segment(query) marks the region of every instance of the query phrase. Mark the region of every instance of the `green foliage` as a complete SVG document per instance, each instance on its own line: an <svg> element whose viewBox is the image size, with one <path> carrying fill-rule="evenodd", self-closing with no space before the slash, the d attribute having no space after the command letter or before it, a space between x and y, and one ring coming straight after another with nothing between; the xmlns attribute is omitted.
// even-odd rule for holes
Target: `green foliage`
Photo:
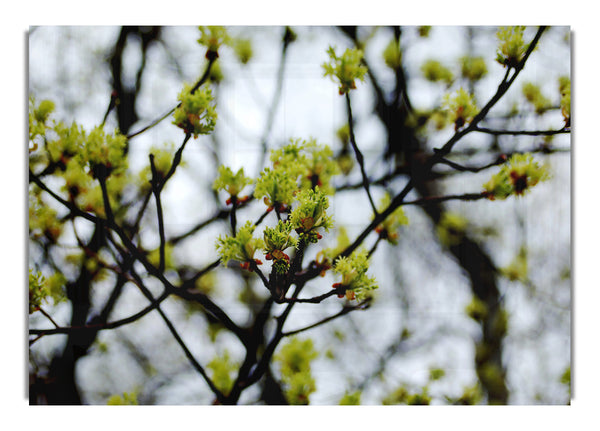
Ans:
<svg viewBox="0 0 600 431"><path fill-rule="evenodd" d="M450 247L459 244L464 236L468 223L466 219L459 214L452 212L444 212L440 218L436 228L437 233L441 243L448 247Z"/></svg>
<svg viewBox="0 0 600 431"><path fill-rule="evenodd" d="M223 237L219 236L217 240L217 251L224 266L231 260L247 263L255 260L254 255L256 251L262 249L264 246L262 239L252 237L255 227L251 221L247 221L245 225L239 229L237 233L234 237L230 236Z"/></svg>
<svg viewBox="0 0 600 431"><path fill-rule="evenodd" d="M101 217L106 217L106 212L102 192L100 186L95 186L85 190L82 194L78 196L77 204L86 211L95 213ZM113 173L106 182L107 191L109 198L110 205L114 212L116 208L120 205L120 197L122 194L125 187L134 181L130 178L127 171L123 171L118 174ZM119 214L114 214L117 219Z"/></svg>
<svg viewBox="0 0 600 431"><path fill-rule="evenodd" d="M382 405L389 405L406 404L408 399L409 393L405 386L400 386L392 392L385 397L382 401Z"/></svg>
<svg viewBox="0 0 600 431"><path fill-rule="evenodd" d="M331 195L335 192L331 184L331 178L340 172L338 165L334 159L332 151L329 146L323 145L318 145L314 139L303 142L303 149L306 155L304 159L304 171L301 175L301 188L306 189L318 187L324 194Z"/></svg>
<svg viewBox="0 0 600 431"><path fill-rule="evenodd" d="M396 405L400 404L413 405L429 405L431 401L431 397L427 393L427 387L422 388L421 393L411 393L405 386L401 386L392 392L382 400L382 405Z"/></svg>
<svg viewBox="0 0 600 431"><path fill-rule="evenodd" d="M295 247L297 244L297 240L290 235L292 226L288 223L285 223L281 220L279 220L275 228L266 227L264 233L265 251L269 253L275 250L283 250L290 247Z"/></svg>
<svg viewBox="0 0 600 431"><path fill-rule="evenodd" d="M461 396L457 398L446 397L447 401L452 404L457 405L478 405L483 397L482 387L478 384L469 387L465 387Z"/></svg>
<svg viewBox="0 0 600 431"><path fill-rule="evenodd" d="M473 296L472 300L467 306L465 310L466 314L473 319L477 321L483 321L487 317L488 313L488 308L486 304L482 300L475 296Z"/></svg>
<svg viewBox="0 0 600 431"><path fill-rule="evenodd" d="M273 260L273 264L276 271L281 274L287 272L289 265L289 256L282 251L286 249L297 245L297 240L291 234L292 225L279 220L275 228L266 227L264 231L264 248L267 260Z"/></svg>
<svg viewBox="0 0 600 431"><path fill-rule="evenodd" d="M50 114L54 111L55 107L54 102L47 100L43 100L36 107L35 99L32 97L29 98L29 140L31 145L29 148L29 152L37 150L38 146L43 140L38 138L44 137L46 131L50 126L47 124L49 119Z"/></svg>
<svg viewBox="0 0 600 431"><path fill-rule="evenodd" d="M339 405L360 405L361 401L361 391L355 391L353 392L346 392L339 402Z"/></svg>
<svg viewBox="0 0 600 431"><path fill-rule="evenodd" d="M529 45L524 42L524 36L525 26L516 26L514 27L500 27L497 33L497 36L499 43L496 60L505 67L515 67L524 57Z"/></svg>
<svg viewBox="0 0 600 431"><path fill-rule="evenodd" d="M297 180L293 177L285 169L275 169L265 168L256 182L256 187L253 195L258 199L262 198L267 207L271 209L276 208L280 212L286 210L292 203L294 199L294 195L298 188Z"/></svg>
<svg viewBox="0 0 600 431"><path fill-rule="evenodd" d="M419 36L423 38L427 38L429 37L432 26L419 26L418 28L418 32Z"/></svg>
<svg viewBox="0 0 600 431"><path fill-rule="evenodd" d="M206 57L211 59L211 56L218 57L218 49L223 45L231 44L231 39L225 27L221 26L199 26L200 36L197 42L201 45L205 46L207 49Z"/></svg>
<svg viewBox="0 0 600 431"><path fill-rule="evenodd" d="M54 243L59 238L63 231L63 224L58 220L56 210L47 205L43 202L39 193L29 192L29 237L36 240L46 238Z"/></svg>
<svg viewBox="0 0 600 431"><path fill-rule="evenodd" d="M565 125L570 125L571 109L571 86L570 77L564 76L559 78L559 91L561 96L560 101L561 112L565 121Z"/></svg>
<svg viewBox="0 0 600 431"><path fill-rule="evenodd" d="M175 262L174 255L173 257L174 248L173 244L167 243L166 242L164 250L164 261L165 269L173 269L176 267ZM158 268L160 261L160 248L153 249L148 255L148 261L153 265Z"/></svg>
<svg viewBox="0 0 600 431"><path fill-rule="evenodd" d="M289 403L295 405L306 405L310 402L309 397L316 389L315 382L311 372L311 363L318 355L311 339L301 340L295 337L282 346L279 351L274 357L275 361L279 364L281 377L286 398Z"/></svg>
<svg viewBox="0 0 600 431"><path fill-rule="evenodd" d="M501 269L501 273L511 281L518 281L525 282L528 278L528 273L527 250L525 247L520 247L518 254L514 258L509 265Z"/></svg>
<svg viewBox="0 0 600 431"><path fill-rule="evenodd" d="M124 393L121 395L117 394L110 397L107 402L107 405L138 405L137 392L131 392L129 393Z"/></svg>
<svg viewBox="0 0 600 431"><path fill-rule="evenodd" d="M100 127L96 127L88 134L83 150L83 160L89 164L91 174L97 178L101 178L113 172L120 173L127 168L127 160L124 156L127 143L125 136L121 135L116 130L114 134L108 134Z"/></svg>
<svg viewBox="0 0 600 431"><path fill-rule="evenodd" d="M317 187L314 189L303 190L297 194L298 203L296 207L290 214L289 221L299 235L299 239L306 243L316 243L322 236L316 230L322 228L327 232L333 225L333 221L332 217L327 215L326 211L329 206L329 202L327 196Z"/></svg>
<svg viewBox="0 0 600 431"><path fill-rule="evenodd" d="M172 165L175 153L175 146L173 143L163 144L163 147L152 146L149 153L153 155L156 174L160 180L164 179ZM147 191L150 187L150 182L152 178L151 166L148 163L139 174L140 186ZM180 166L185 166L185 161L180 162Z"/></svg>
<svg viewBox="0 0 600 431"><path fill-rule="evenodd" d="M64 287L66 280L64 276L60 273L56 273L47 278L43 276L41 272L32 270L30 267L29 272L29 315L40 309L43 301L48 302L49 297L55 304L66 299L64 291Z"/></svg>
<svg viewBox="0 0 600 431"><path fill-rule="evenodd" d="M409 221L402 207L398 207L394 212L387 217L375 230L380 236L395 245L398 243L398 238L399 234L398 231L401 226L409 224ZM381 211L385 210L391 203L391 196L387 192L380 201L379 210Z"/></svg>
<svg viewBox="0 0 600 431"><path fill-rule="evenodd" d="M560 383L564 384L565 385L569 385L570 387L571 381L571 370L570 366L566 368L564 372L561 376L560 379Z"/></svg>
<svg viewBox="0 0 600 431"><path fill-rule="evenodd" d="M477 56L464 56L459 59L462 77L474 82L478 81L488 74L486 73L488 72L486 63L483 57Z"/></svg>
<svg viewBox="0 0 600 431"><path fill-rule="evenodd" d="M192 88L189 84L185 84L183 89L178 96L179 105L175 110L173 116L173 123L182 129L187 133L192 134L196 139L199 134L208 134L213 131L216 124L217 114L212 93L210 88L206 87L201 88L192 93Z"/></svg>
<svg viewBox="0 0 600 431"><path fill-rule="evenodd" d="M369 264L368 252L363 249L351 253L350 257L339 257L335 262L333 268L334 272L341 275L342 279L341 283L335 283L333 287L342 286L347 289L346 294L346 299L354 299L361 300L366 298L371 291L378 288L375 278L367 275Z"/></svg>
<svg viewBox="0 0 600 431"><path fill-rule="evenodd" d="M218 175L213 184L213 189L218 191L223 190L229 193L230 197L237 197L246 186L252 184L252 179L245 176L243 167L241 168L234 174L230 168L225 166L220 166L218 170Z"/></svg>
<svg viewBox="0 0 600 431"><path fill-rule="evenodd" d="M249 62L253 55L252 42L248 39L234 39L233 44L233 48L236 55L242 64L246 64Z"/></svg>
<svg viewBox="0 0 600 431"><path fill-rule="evenodd" d="M207 369L211 370L211 378L216 387L225 395L229 394L233 386L235 373L239 365L231 359L228 351L226 349L222 355L216 356L207 364Z"/></svg>
<svg viewBox="0 0 600 431"><path fill-rule="evenodd" d="M487 361L482 364L477 366L478 375L483 385L491 392L502 392L504 389L504 373L500 367L496 364L489 361Z"/></svg>
<svg viewBox="0 0 600 431"><path fill-rule="evenodd" d="M46 288L43 275L39 271L35 272L30 268L29 271L29 314L30 314L38 310L41 305L42 300L47 296Z"/></svg>
<svg viewBox="0 0 600 431"><path fill-rule="evenodd" d="M429 374L429 380L432 381L436 381L441 379L445 376L445 372L443 369L439 368L431 368Z"/></svg>
<svg viewBox="0 0 600 431"><path fill-rule="evenodd" d="M296 188L305 189L315 188L317 186L326 194L333 194L334 190L331 184L331 178L339 173L339 168L333 157L333 152L327 145L318 145L315 139L305 140L298 139L291 140L289 144L281 148L271 152L270 159L273 164L273 171L280 171L285 173L276 174L280 177L286 175L293 179L297 183ZM289 180L285 180L286 182L285 191L290 187Z"/></svg>
<svg viewBox="0 0 600 431"><path fill-rule="evenodd" d="M386 47L383 52L383 58L387 66L392 69L396 70L401 67L402 63L402 53L400 45L400 40L394 37L390 41Z"/></svg>
<svg viewBox="0 0 600 431"><path fill-rule="evenodd" d="M333 81L339 83L339 94L342 95L356 88L355 80L364 81L364 77L367 72L367 68L362 64L363 52L358 49L347 48L343 54L339 56L335 53L335 48L330 46L327 51L330 58L330 63L323 63L322 67L325 71L323 76L330 76Z"/></svg>
<svg viewBox="0 0 600 431"><path fill-rule="evenodd" d="M491 330L493 335L498 339L502 338L506 335L508 328L508 323L509 317L507 312L504 308L499 308L494 315L491 326Z"/></svg>
<svg viewBox="0 0 600 431"><path fill-rule="evenodd" d="M440 62L436 60L431 59L424 62L421 67L421 71L423 75L428 81L435 82L441 82L449 85L454 81L454 76L451 70L444 66Z"/></svg>
<svg viewBox="0 0 600 431"><path fill-rule="evenodd" d="M568 388L569 398L571 398L571 368L569 365L559 379L560 383L564 385Z"/></svg>
<svg viewBox="0 0 600 431"><path fill-rule="evenodd" d="M447 94L444 98L442 107L447 111L451 121L455 124L455 129L457 130L473 120L474 116L479 112L472 95L462 88L461 88L451 94Z"/></svg>
<svg viewBox="0 0 600 431"><path fill-rule="evenodd" d="M490 200L504 199L514 194L518 196L523 195L539 182L548 180L550 177L547 166L541 165L535 161L531 154L526 153L524 154L515 154L501 167L500 171L491 178L484 186L485 192Z"/></svg>
<svg viewBox="0 0 600 431"><path fill-rule="evenodd" d="M94 127L89 133L75 122L68 126L61 122L49 122L49 117L55 107L51 101L43 101L36 107L32 97L29 104L30 154L30 168L34 169L36 165L46 162L56 163L61 171L65 171L70 162L76 161L80 169L95 178L105 178L112 174L116 175L121 174L127 169L127 161L125 154L127 139L116 130L112 133L106 133L101 126ZM76 165L72 164L70 174L73 175ZM39 147L43 141L45 156Z"/></svg>
<svg viewBox="0 0 600 431"><path fill-rule="evenodd" d="M52 139L52 134L47 141L46 148L49 154L51 162L60 162L65 163L70 159L82 152L82 144L85 140L85 133L82 127L74 123L69 127L68 127L62 123L59 123L54 126L53 131L57 139Z"/></svg>
<svg viewBox="0 0 600 431"><path fill-rule="evenodd" d="M272 150L270 156L270 160L272 163L275 170L281 169L289 174L292 178L297 179L298 176L305 174L306 166L307 164L305 150L305 141L299 139L294 140L290 140L290 143L278 149Z"/></svg>
<svg viewBox="0 0 600 431"><path fill-rule="evenodd" d="M537 114L542 114L548 110L551 106L551 101L543 95L539 86L531 82L527 82L523 84L522 90L523 94L528 102L533 106Z"/></svg>

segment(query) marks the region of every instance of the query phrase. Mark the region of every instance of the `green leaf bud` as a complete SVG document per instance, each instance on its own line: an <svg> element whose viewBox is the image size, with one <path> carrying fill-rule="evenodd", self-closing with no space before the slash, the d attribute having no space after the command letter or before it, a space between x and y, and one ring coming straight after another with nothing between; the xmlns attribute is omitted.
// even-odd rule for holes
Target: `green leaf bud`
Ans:
<svg viewBox="0 0 600 431"><path fill-rule="evenodd" d="M439 61L430 59L424 62L421 67L421 71L423 75L428 81L435 82L441 82L449 85L454 81L454 76L450 69L442 65Z"/></svg>
<svg viewBox="0 0 600 431"><path fill-rule="evenodd" d="M491 178L484 186L485 192L490 200L504 199L513 194L522 195L540 182L548 180L550 177L547 167L536 162L531 154L526 153L524 154L515 154L501 167L500 171Z"/></svg>
<svg viewBox="0 0 600 431"><path fill-rule="evenodd" d="M279 220L275 228L266 227L264 231L264 249L267 260L273 260L276 271L282 274L286 272L289 268L289 256L283 252L287 248L297 246L297 240L291 234L292 225Z"/></svg>
<svg viewBox="0 0 600 431"><path fill-rule="evenodd" d="M462 56L459 61L461 69L461 73L462 77L474 82L478 81L484 77L488 72L486 64L484 58L482 57Z"/></svg>
<svg viewBox="0 0 600 431"><path fill-rule="evenodd" d="M314 189L302 190L297 196L298 202L297 206L290 215L289 220L293 227L298 232L300 239L308 243L312 243L316 242L321 238L320 234L315 231L320 227L327 231L333 226L333 219L325 213L329 205L328 197L320 191L319 186Z"/></svg>
<svg viewBox="0 0 600 431"><path fill-rule="evenodd" d="M500 27L497 33L497 36L499 43L496 60L505 67L515 67L523 58L530 44L525 44L524 39L525 26L516 26L514 27Z"/></svg>
<svg viewBox="0 0 600 431"><path fill-rule="evenodd" d="M523 84L522 91L524 96L529 103L534 107L536 114L542 114L546 111L551 107L551 101L543 95L539 86L534 84L531 82L527 82Z"/></svg>
<svg viewBox="0 0 600 431"><path fill-rule="evenodd" d="M218 57L218 50L223 44L228 45L231 43L231 39L225 27L221 26L198 26L201 35L197 42L207 48L206 57L208 59L214 59Z"/></svg>
<svg viewBox="0 0 600 431"><path fill-rule="evenodd" d="M245 225L239 229L235 237L228 236L224 237L219 236L217 240L217 251L224 266L231 260L233 260L244 263L255 261L254 256L255 252L264 247L263 240L252 237L255 227L251 221L247 221Z"/></svg>
<svg viewBox="0 0 600 431"><path fill-rule="evenodd" d="M454 122L456 131L466 124L472 121L475 116L478 112L478 109L475 103L473 96L469 94L465 89L461 88L451 94L447 94L444 98L442 106L448 113L452 122Z"/></svg>
<svg viewBox="0 0 600 431"><path fill-rule="evenodd" d="M341 56L336 55L335 48L330 46L327 51L330 58L330 62L321 64L324 70L324 76L330 76L333 81L339 83L339 94L342 95L356 88L355 79L363 81L368 69L362 64L363 52L358 49L347 48Z"/></svg>
<svg viewBox="0 0 600 431"><path fill-rule="evenodd" d="M334 287L342 287L346 288L346 298L360 300L364 299L368 296L370 291L378 288L375 278L367 275L369 264L368 252L362 249L352 253L349 257L339 257L335 262L333 268L334 272L341 275L342 279L341 283L334 284Z"/></svg>
<svg viewBox="0 0 600 431"><path fill-rule="evenodd" d="M192 94L190 85L185 84L182 92L178 95L179 105L175 110L173 116L173 123L184 130L184 132L192 134L196 139L199 134L208 134L214 130L216 124L217 114L211 90L207 87L200 88Z"/></svg>
<svg viewBox="0 0 600 431"><path fill-rule="evenodd" d="M376 227L375 231L384 239L395 245L398 243L399 230L400 226L409 224L409 221L402 207L398 207L394 212L387 217L380 225ZM391 203L391 197L387 192L380 201L379 210L381 211L385 210Z"/></svg>
<svg viewBox="0 0 600 431"><path fill-rule="evenodd" d="M246 186L252 184L252 179L245 176L243 167L241 168L234 174L230 168L222 165L218 170L218 175L213 184L213 189L218 191L223 190L229 193L230 197L237 197Z"/></svg>

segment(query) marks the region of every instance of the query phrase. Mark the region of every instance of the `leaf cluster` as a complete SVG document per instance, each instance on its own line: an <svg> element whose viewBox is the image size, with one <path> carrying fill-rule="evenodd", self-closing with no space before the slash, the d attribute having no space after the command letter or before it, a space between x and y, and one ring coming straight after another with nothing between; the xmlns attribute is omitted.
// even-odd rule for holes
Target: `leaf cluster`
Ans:
<svg viewBox="0 0 600 431"><path fill-rule="evenodd" d="M339 94L342 95L347 93L351 90L356 88L355 79L363 81L368 69L362 63L363 51L355 48L347 48L341 56L337 55L334 47L329 46L327 53L330 58L330 62L321 64L324 71L324 76L330 76L333 81L339 83Z"/></svg>

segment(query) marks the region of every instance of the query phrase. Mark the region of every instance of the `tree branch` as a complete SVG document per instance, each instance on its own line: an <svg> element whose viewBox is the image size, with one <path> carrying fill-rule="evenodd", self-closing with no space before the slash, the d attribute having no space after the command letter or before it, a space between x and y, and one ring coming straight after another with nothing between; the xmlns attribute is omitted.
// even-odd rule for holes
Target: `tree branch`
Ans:
<svg viewBox="0 0 600 431"><path fill-rule="evenodd" d="M368 299L354 306L344 306L341 311L335 314L308 326L294 330L282 333L282 337L286 337L298 334L317 327L322 325L356 310L363 310L369 307L371 299Z"/></svg>
<svg viewBox="0 0 600 431"><path fill-rule="evenodd" d="M353 119L350 99L349 92L345 92L345 96L347 111L349 130L350 142L354 151L358 164L359 164L363 181L363 186L366 192L374 214L377 216L378 212L377 210L370 192L369 179L366 173L364 165L364 158L356 143L353 126Z"/></svg>

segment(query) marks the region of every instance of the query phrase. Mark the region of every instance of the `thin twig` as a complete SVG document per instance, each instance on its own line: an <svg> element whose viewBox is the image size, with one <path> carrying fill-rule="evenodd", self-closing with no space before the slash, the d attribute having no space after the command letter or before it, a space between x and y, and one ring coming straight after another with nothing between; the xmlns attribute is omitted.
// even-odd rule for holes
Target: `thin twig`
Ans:
<svg viewBox="0 0 600 431"><path fill-rule="evenodd" d="M60 327L52 318L47 312L40 307L38 307L38 309L45 317L51 321L51 322L55 327L56 328L60 328Z"/></svg>
<svg viewBox="0 0 600 431"><path fill-rule="evenodd" d="M309 298L299 298L295 297L289 298L284 298L280 301L283 303L312 303L316 304L320 303L324 300L334 295L338 295L345 292L347 288L340 287L342 288L337 288L330 291L324 294L317 296Z"/></svg>
<svg viewBox="0 0 600 431"><path fill-rule="evenodd" d="M475 132L479 132L493 135L497 136L502 135L510 135L515 136L519 135L532 136L551 136L559 134L567 133L571 133L570 127L564 127L560 129L556 130L497 130L481 127L476 127L472 130Z"/></svg>
<svg viewBox="0 0 600 431"><path fill-rule="evenodd" d="M167 112L157 119L153 121L148 125L137 131L127 135L127 139L130 139L141 134L155 126L174 113L177 108L181 106L181 102L179 104ZM216 58L210 58L204 73L198 82L194 86L191 90L191 95L207 80L210 73L210 70Z"/></svg>
<svg viewBox="0 0 600 431"><path fill-rule="evenodd" d="M351 106L350 97L348 92L345 92L345 98L346 102L348 119L350 142L354 151L358 164L359 164L363 181L363 186L366 192L374 214L377 215L378 213L371 194L369 184L369 179L366 173L364 165L364 158L356 143L353 127L353 119Z"/></svg>
<svg viewBox="0 0 600 431"><path fill-rule="evenodd" d="M134 322L152 311L172 293L165 291L150 304L138 312L128 317L111 322L92 324L88 324L81 326L60 327L52 329L29 329L29 334L38 335L69 334L73 332L84 331L97 331L117 328Z"/></svg>
<svg viewBox="0 0 600 431"><path fill-rule="evenodd" d="M319 321L315 323L299 329L291 331L284 332L280 335L283 337L286 337L298 334L305 331L315 328L322 325L356 310L361 310L366 309L369 305L371 299L368 299L354 306L344 306L341 311L333 315Z"/></svg>
<svg viewBox="0 0 600 431"><path fill-rule="evenodd" d="M154 161L154 154L149 154L152 177L151 184L156 203L159 235L160 240L159 249L159 265L158 270L163 273L165 269L165 246L166 242L165 238L163 214L160 193L161 195L161 182L156 169Z"/></svg>

